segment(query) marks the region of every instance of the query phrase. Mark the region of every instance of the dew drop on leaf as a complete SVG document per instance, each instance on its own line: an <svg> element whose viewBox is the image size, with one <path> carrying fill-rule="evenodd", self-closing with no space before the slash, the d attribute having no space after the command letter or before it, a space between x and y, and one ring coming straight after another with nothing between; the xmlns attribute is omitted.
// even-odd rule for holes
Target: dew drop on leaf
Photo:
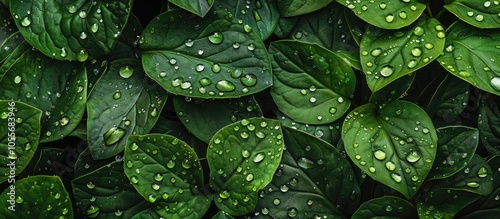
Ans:
<svg viewBox="0 0 500 219"><path fill-rule="evenodd" d="M109 146L114 144L124 137L124 136L126 132L125 130L117 127L113 127L107 131L103 136L105 145Z"/></svg>
<svg viewBox="0 0 500 219"><path fill-rule="evenodd" d="M215 32L215 33L209 36L208 38L211 43L216 44L221 44L223 41L224 40L224 36L220 33L219 32Z"/></svg>
<svg viewBox="0 0 500 219"><path fill-rule="evenodd" d="M226 92L234 91L235 89L235 85L229 81L223 80L217 82L216 87L219 91Z"/></svg>
<svg viewBox="0 0 500 219"><path fill-rule="evenodd" d="M392 66L385 66L380 70L380 74L385 77L389 77L390 76L394 73L394 70Z"/></svg>
<svg viewBox="0 0 500 219"><path fill-rule="evenodd" d="M391 177L394 181L398 183L401 182L402 178L399 174L393 173L392 172Z"/></svg>
<svg viewBox="0 0 500 219"><path fill-rule="evenodd" d="M488 174L487 169L485 167L481 167L478 171L478 176L481 178L483 178L487 176Z"/></svg>
<svg viewBox="0 0 500 219"><path fill-rule="evenodd" d="M384 160L386 157L386 153L380 150L378 150L374 152L374 157L379 160Z"/></svg>
<svg viewBox="0 0 500 219"><path fill-rule="evenodd" d="M128 66L123 66L119 69L119 73L121 77L126 78L130 78L134 72L134 69Z"/></svg>
<svg viewBox="0 0 500 219"><path fill-rule="evenodd" d="M409 162L414 163L418 161L421 157L416 151L414 151L410 153L406 156L406 160Z"/></svg>
<svg viewBox="0 0 500 219"><path fill-rule="evenodd" d="M497 77L493 77L490 81L490 84L495 90L500 91L500 77L496 76Z"/></svg>
<svg viewBox="0 0 500 219"><path fill-rule="evenodd" d="M31 18L28 16L24 17L21 21L21 26L26 27L30 25L31 23Z"/></svg>
<svg viewBox="0 0 500 219"><path fill-rule="evenodd" d="M307 158L303 157L302 157L297 160L297 162L298 166L304 169L310 169L314 167L315 165L315 163L311 160Z"/></svg>
<svg viewBox="0 0 500 219"><path fill-rule="evenodd" d="M23 79L19 76L15 76L14 81L14 83L19 84L22 80Z"/></svg>
<svg viewBox="0 0 500 219"><path fill-rule="evenodd" d="M265 155L263 153L259 153L256 155L255 156L253 160L255 163L259 163L260 162L264 159Z"/></svg>

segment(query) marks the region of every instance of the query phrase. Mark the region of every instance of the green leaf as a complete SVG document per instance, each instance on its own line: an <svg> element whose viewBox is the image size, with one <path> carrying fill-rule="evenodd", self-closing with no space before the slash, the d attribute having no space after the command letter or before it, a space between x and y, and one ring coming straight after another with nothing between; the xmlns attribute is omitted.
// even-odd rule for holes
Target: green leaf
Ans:
<svg viewBox="0 0 500 219"><path fill-rule="evenodd" d="M209 100L197 99L192 99L188 97L176 96L174 98L174 103L175 109L181 121L188 130L195 136L204 142L208 143L215 133L220 129L229 124L246 118L259 117L263 115L261 110L253 96L244 97L237 99Z"/></svg>
<svg viewBox="0 0 500 219"><path fill-rule="evenodd" d="M275 41L271 43L270 52L273 62L273 76L274 84L271 91L271 94L276 104L282 112L297 122L312 124L325 124L330 123L338 119L346 112L350 105L349 97L354 92L356 80L353 70L345 61L334 52L328 50L315 44L306 43L297 41Z"/></svg>
<svg viewBox="0 0 500 219"><path fill-rule="evenodd" d="M440 24L438 20L432 18L427 20L422 19L410 26L397 30L384 30L373 26L369 26L362 38L360 46L361 55L360 60L367 79L368 86L372 91L376 91L401 77L427 65L441 54L444 48L445 38L444 28Z"/></svg>
<svg viewBox="0 0 500 219"><path fill-rule="evenodd" d="M42 147L40 151L40 156L37 161L35 166L33 169L33 175L56 175L62 178L73 178L73 174L72 162L66 162L71 160L68 159L71 155L67 153L67 151L63 149L59 148L49 147Z"/></svg>
<svg viewBox="0 0 500 219"><path fill-rule="evenodd" d="M295 26L295 25L300 17L301 16L297 16L295 17L280 17L278 21L278 24L273 32L273 34L280 38L286 38L291 32Z"/></svg>
<svg viewBox="0 0 500 219"><path fill-rule="evenodd" d="M15 177L24 170L34 155L37 148L40 135L40 120L42 112L38 109L24 103L20 102L0 100L0 169L0 183L7 181L11 183L15 182Z"/></svg>
<svg viewBox="0 0 500 219"><path fill-rule="evenodd" d="M382 28L389 29L399 29L409 25L418 19L425 9L426 5L417 0L388 1L382 0L372 0L368 2L362 1L336 0L340 3L350 9L359 17L369 24Z"/></svg>
<svg viewBox="0 0 500 219"><path fill-rule="evenodd" d="M2 202L0 202L0 215L6 218L18 219L33 218L73 218L73 209L70 197L59 177L55 176L44 176L40 175L26 178L17 181L4 191L0 196Z"/></svg>
<svg viewBox="0 0 500 219"><path fill-rule="evenodd" d="M334 1L332 0L277 0L279 9L281 13L282 16L287 17L302 15L316 11L324 7L330 3Z"/></svg>
<svg viewBox="0 0 500 219"><path fill-rule="evenodd" d="M464 126L450 126L437 129L438 139L438 147L436 156L436 160L441 161L434 164L433 170L429 175L429 179L440 179L449 177L458 172L471 161L478 145L479 141L479 133L477 129Z"/></svg>
<svg viewBox="0 0 500 219"><path fill-rule="evenodd" d="M359 107L349 113L343 124L342 135L346 151L353 162L370 177L398 191L408 198L413 197L431 169L436 155L437 135L431 119L421 108L414 104L409 102L399 100L390 103L381 109L370 103Z"/></svg>
<svg viewBox="0 0 500 219"><path fill-rule="evenodd" d="M232 17L233 23L237 23L236 22L244 24L247 29L250 28L254 32L258 34L262 40L266 40L273 32L277 25L280 15L277 6L276 1L272 0L253 0L249 1L217 1L217 7L229 11L233 15Z"/></svg>
<svg viewBox="0 0 500 219"><path fill-rule="evenodd" d="M498 215L500 212L500 202L497 200L500 200L500 171L494 171L500 169L500 155L495 155L487 161L493 171L493 183L494 191L490 195L481 197L479 200L465 208L461 212L465 213L466 215L460 217L461 219L478 218L486 218L493 215Z"/></svg>
<svg viewBox="0 0 500 219"><path fill-rule="evenodd" d="M215 0L170 0L168 1L172 3L183 9L188 11L201 17L205 16L212 6Z"/></svg>
<svg viewBox="0 0 500 219"><path fill-rule="evenodd" d="M202 19L181 10L174 10L159 15L148 24L141 37L140 46L143 50L142 60L144 68L149 77L156 81L170 93L191 97L208 98L233 98L253 94L272 86L271 69L271 63L264 44L257 34L244 27L244 24L232 23L230 18L221 10L215 15L210 15Z"/></svg>
<svg viewBox="0 0 500 219"><path fill-rule="evenodd" d="M418 213L420 218L432 218L453 219L456 213L466 206L478 199L480 196L476 194L470 192L458 190L442 189L436 189L424 194L418 199L416 204Z"/></svg>
<svg viewBox="0 0 500 219"><path fill-rule="evenodd" d="M428 105L426 111L431 116L436 115L443 118L453 118L459 115L466 108L469 97L470 84L452 75L447 74L445 79L441 83L438 87Z"/></svg>
<svg viewBox="0 0 500 219"><path fill-rule="evenodd" d="M149 208L149 204L141 197L130 183L123 171L123 163L114 161L88 174L79 177L71 181L74 197L81 211L85 213L90 218L107 218L116 217L129 218L145 209ZM111 200L128 200L126 201L109 201Z"/></svg>
<svg viewBox="0 0 500 219"><path fill-rule="evenodd" d="M342 213L349 214L355 210L360 200L360 189L354 171L348 161L331 145L315 137L304 132L287 127L283 129L284 138L286 147L280 166L276 172L270 185L261 191L258 208L262 215L266 215L272 218L282 218L295 217L304 218L311 215L317 215L322 218L341 218Z"/></svg>
<svg viewBox="0 0 500 219"><path fill-rule="evenodd" d="M493 177L492 177L495 173L490 167L486 161L480 156L478 154L474 154L470 162L459 171L452 176L445 179L437 180L432 184L430 185L431 189L437 189L446 188L450 189L466 191L477 194L482 195L489 195L493 190Z"/></svg>
<svg viewBox="0 0 500 219"><path fill-rule="evenodd" d="M341 138L341 133L340 129L342 124L342 120L338 120L332 123L323 125L314 125L299 123L296 122L279 111L276 111L276 117L280 122L284 126L302 131L306 132L319 138L333 145L337 145Z"/></svg>
<svg viewBox="0 0 500 219"><path fill-rule="evenodd" d="M334 51L348 51L357 53L359 49L354 41L347 25L345 25L346 19L344 15L344 7L340 7L337 3L332 3L313 13L301 16L298 17L298 21L295 24L293 29L289 35L290 38L306 42L315 43L328 49Z"/></svg>
<svg viewBox="0 0 500 219"><path fill-rule="evenodd" d="M134 187L148 202L153 203L160 208L153 209L162 217L175 219L188 218L201 218L209 208L212 197L201 193L204 185L203 180L203 174L198 156L195 153L186 143L172 136L157 134L150 134L148 135L133 135L129 136L125 150L125 154L124 165L125 173Z"/></svg>
<svg viewBox="0 0 500 219"><path fill-rule="evenodd" d="M12 51L20 45L24 40L19 32L9 33L11 32L5 32L2 27L0 27L0 65L1 63L2 65L6 58L10 55ZM2 36L5 34L9 34L10 35ZM0 79L1 77L3 75L0 75ZM1 26L2 24L3 23L0 23Z"/></svg>
<svg viewBox="0 0 500 219"><path fill-rule="evenodd" d="M83 145L87 146L87 142L82 142L77 145L77 150L83 150L78 155L77 159L74 165L74 178L76 178L95 171L100 168L114 161L124 160L122 155L118 155L114 156L116 157L99 160L93 160L92 156L88 147L84 148L85 149L80 149ZM79 152L81 151L76 151Z"/></svg>
<svg viewBox="0 0 500 219"><path fill-rule="evenodd" d="M212 217L212 219L235 219L232 216L222 211L219 211L217 214Z"/></svg>
<svg viewBox="0 0 500 219"><path fill-rule="evenodd" d="M411 73L401 77L397 79L392 83L391 83L377 91L373 93L370 97L369 102L379 106L383 106L386 104L399 99L409 90L413 82L415 77L415 73Z"/></svg>
<svg viewBox="0 0 500 219"><path fill-rule="evenodd" d="M249 119L244 119L239 122L233 123L218 131L210 141L207 153L207 159L210 170L210 187L219 194L215 198L215 203L219 209L235 216L242 215L248 213L255 208L257 201L257 192L265 187L272 179L281 159L284 145L282 131L278 121L262 118L253 118Z"/></svg>
<svg viewBox="0 0 500 219"><path fill-rule="evenodd" d="M9 7L15 22L21 33L27 41L45 55L58 60L73 60L84 61L91 57L96 57L107 54L113 47L118 39L131 11L132 0L120 0L106 1L100 0L88 1L82 0L69 2L61 1L47 1L27 0L25 1L12 1Z"/></svg>
<svg viewBox="0 0 500 219"><path fill-rule="evenodd" d="M86 72L80 63L72 63L59 61L51 59L38 52L28 49L18 58L8 70L0 82L0 99L11 99L21 101L31 105L43 111L42 120L42 130L41 142L47 142L61 139L68 135L80 122L85 112L86 92Z"/></svg>
<svg viewBox="0 0 500 219"><path fill-rule="evenodd" d="M127 137L132 134L144 134L148 133L156 122L162 110L168 95L161 87L154 82L149 80L145 75L138 60L132 59L120 59L111 63L108 71L102 77L96 85L90 98L87 104L88 118L87 122L88 136L90 151L94 159L104 159L115 155L123 151Z"/></svg>
<svg viewBox="0 0 500 219"><path fill-rule="evenodd" d="M448 0L444 6L445 10L446 9L455 15L461 20L466 22L469 24L482 29L489 28L500 28L500 15L499 17L500 6L497 2L491 1L479 2L472 0Z"/></svg>
<svg viewBox="0 0 500 219"><path fill-rule="evenodd" d="M411 203L404 199L394 196L384 196L379 198L375 198L364 202L352 216L351 218L355 219L364 218L392 218L394 219L398 218L405 219L417 218L417 212L415 208Z"/></svg>
<svg viewBox="0 0 500 219"><path fill-rule="evenodd" d="M500 154L500 127L496 124L500 124L500 97L487 94L482 96L481 96L479 104L478 129L481 137L481 141L485 147L488 152L493 155Z"/></svg>
<svg viewBox="0 0 500 219"><path fill-rule="evenodd" d="M445 50L444 54L438 58L439 63L449 72L456 76L485 91L498 95L500 95L500 65L494 59L500 50L500 46L491 44L491 43L500 40L500 31L497 29L486 30L473 27L463 22L457 21L447 29L447 34Z"/></svg>

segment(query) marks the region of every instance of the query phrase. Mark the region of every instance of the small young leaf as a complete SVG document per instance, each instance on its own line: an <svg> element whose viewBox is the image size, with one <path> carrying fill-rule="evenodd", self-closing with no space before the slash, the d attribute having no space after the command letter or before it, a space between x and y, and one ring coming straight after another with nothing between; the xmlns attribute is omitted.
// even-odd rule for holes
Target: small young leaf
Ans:
<svg viewBox="0 0 500 219"><path fill-rule="evenodd" d="M488 152L493 155L500 154L500 127L496 124L500 124L500 97L486 94L481 97L479 105L478 127L482 142Z"/></svg>
<svg viewBox="0 0 500 219"><path fill-rule="evenodd" d="M436 156L437 134L431 119L421 108L409 102L399 100L390 103L380 109L372 104L366 104L355 109L346 118L343 125L342 136L347 154L356 165L374 179L402 193L405 197L410 198L416 193L431 169Z"/></svg>
<svg viewBox="0 0 500 219"><path fill-rule="evenodd" d="M169 0L169 2L173 3L179 7L184 9L201 17L204 17L208 12L214 3L215 0Z"/></svg>
<svg viewBox="0 0 500 219"><path fill-rule="evenodd" d="M363 203L358 209L352 216L351 218L355 219L368 218L389 218L398 219L396 218L405 219L411 219L418 218L416 209L411 203L404 199L398 197L392 196L386 196L382 197L369 200Z"/></svg>
<svg viewBox="0 0 500 219"><path fill-rule="evenodd" d="M123 163L114 161L88 174L79 177L71 181L71 183L75 200L78 203L78 207L90 218L109 218L116 217L129 218L145 209L149 208L149 204L137 192L129 182L127 177L123 171ZM126 202L110 201L110 199L119 200L127 200Z"/></svg>
<svg viewBox="0 0 500 219"><path fill-rule="evenodd" d="M346 112L350 105L349 97L354 92L356 81L355 75L351 67L340 57L334 52L328 50L315 44L306 43L297 41L275 41L271 43L270 52L273 63L273 74L274 84L271 91L272 96L279 109L285 114L298 122L312 124L328 124L338 119Z"/></svg>
<svg viewBox="0 0 500 219"><path fill-rule="evenodd" d="M70 219L74 218L72 205L70 197L59 177L55 176L46 176L40 175L26 178L17 181L8 188L0 195L0 199L5 201L0 202L0 215L5 218L19 219L30 218L66 218ZM14 193L16 195L8 194L10 193Z"/></svg>
<svg viewBox="0 0 500 219"><path fill-rule="evenodd" d="M252 118L250 119L244 119L239 122L233 123L218 131L210 141L207 153L207 159L210 170L210 187L219 194L215 197L215 204L222 210L232 215L238 216L248 213L255 208L257 201L257 192L265 187L272 179L273 174L278 167L283 151L283 137L280 125L278 121L262 118Z"/></svg>
<svg viewBox="0 0 500 219"><path fill-rule="evenodd" d="M467 191L457 190L453 190L445 188L438 189L432 190L424 194L418 199L416 204L418 213L420 218L432 218L453 219L456 213L466 206L478 199L481 196Z"/></svg>
<svg viewBox="0 0 500 219"><path fill-rule="evenodd" d="M450 126L437 129L438 139L438 146L436 159L443 162L435 162L433 171L429 175L429 179L440 179L449 177L461 170L465 166L470 162L477 148L479 140L479 133L477 129L463 126Z"/></svg>
<svg viewBox="0 0 500 219"><path fill-rule="evenodd" d="M212 197L201 194L204 185L203 180L203 174L198 156L195 153L186 143L172 136L157 134L150 134L146 135L133 135L129 136L125 150L125 158L123 162L125 173L134 187L148 202L153 203L160 208L153 209L161 216L167 218L201 218L209 208Z"/></svg>
<svg viewBox="0 0 500 219"><path fill-rule="evenodd" d="M145 76L140 64L140 61L132 59L121 59L112 62L108 70L95 86L93 93L87 104L88 118L87 122L88 136L90 151L94 159L102 159L114 156L123 151L127 137L132 134L143 134L148 133L155 123L164 106L168 95L160 86Z"/></svg>
<svg viewBox="0 0 500 219"><path fill-rule="evenodd" d="M442 66L449 72L456 76L485 91L498 95L500 95L500 64L494 59L500 50L500 46L489 43L495 42L500 40L500 31L497 29L488 29L488 30L476 28L460 21L455 21L447 30L447 34L445 50L444 54L437 59Z"/></svg>
<svg viewBox="0 0 500 219"><path fill-rule="evenodd" d="M448 0L444 2L446 3L443 7L455 15L461 20L466 22L469 24L482 29L489 28L500 28L500 17L498 14L500 10L500 5L495 1L490 1L478 2L474 0Z"/></svg>
<svg viewBox="0 0 500 219"><path fill-rule="evenodd" d="M302 15L316 11L324 7L330 3L334 1L332 0L277 0L279 9L281 13L282 16L287 17Z"/></svg>
<svg viewBox="0 0 500 219"><path fill-rule="evenodd" d="M293 217L304 218L310 215L317 215L321 218L333 218L340 217L343 213L347 215L353 212L357 207L360 197L360 189L353 169L346 159L331 145L313 136L301 131L286 127L283 131L285 143L287 150L283 152L283 157L280 166L276 172L270 185L261 191L259 202L257 208L263 216L267 216L271 218L284 218Z"/></svg>
<svg viewBox="0 0 500 219"><path fill-rule="evenodd" d="M409 25L419 18L422 13L425 9L426 5L417 0L388 1L382 0L360 1L338 0L336 1L340 3L353 11L355 15L356 15L368 23L375 26L387 29L399 29Z"/></svg>
<svg viewBox="0 0 500 219"><path fill-rule="evenodd" d="M59 61L51 59L38 52L29 49L24 52L7 71L3 78L0 81L0 99L9 99L18 100L29 104L42 110L42 133L40 141L45 142L53 141L64 138L79 124L84 115L87 92L86 75L86 70L78 63L72 63Z"/></svg>
<svg viewBox="0 0 500 219"><path fill-rule="evenodd" d="M466 107L469 96L470 84L452 75L448 74L444 80L443 80L435 92L431 100L426 109L427 113L431 116L436 115L443 118L452 118L458 116Z"/></svg>
<svg viewBox="0 0 500 219"><path fill-rule="evenodd" d="M21 33L27 41L45 55L58 60L84 61L91 57L96 57L107 54L115 45L128 18L131 10L132 0L120 0L106 1L102 0L86 1L74 1L70 4L65 1L47 1L28 0L24 1L12 1L9 7L15 22Z"/></svg>
<svg viewBox="0 0 500 219"><path fill-rule="evenodd" d="M15 182L15 177L24 170L33 157L38 147L38 143L40 135L40 122L42 111L24 103L20 102L0 100L0 183L7 181L11 183Z"/></svg>
<svg viewBox="0 0 500 219"><path fill-rule="evenodd" d="M253 96L244 97L236 99L210 100L196 99L192 99L188 97L174 96L174 103L175 109L181 121L188 130L195 136L207 144L216 132L225 126L240 120L255 117L259 117L263 115L261 110Z"/></svg>
<svg viewBox="0 0 500 219"><path fill-rule="evenodd" d="M278 24L278 22L280 15L277 6L276 1L272 0L250 0L248 1L232 1L217 1L217 8L223 8L229 11L233 14L233 22L238 22L246 25L246 29L251 28L251 30L259 35L262 40L265 40L271 35Z"/></svg>
<svg viewBox="0 0 500 219"><path fill-rule="evenodd" d="M225 11L218 10L216 14L210 14L202 19L181 10L173 10L159 15L146 27L139 42L143 50L142 61L146 74L171 93L190 97L209 98L232 98L244 96L256 93L272 86L271 63L264 44L258 35L249 29L243 24L233 23Z"/></svg>
<svg viewBox="0 0 500 219"><path fill-rule="evenodd" d="M427 20L422 19L407 27L397 30L385 30L373 26L369 26L362 38L360 46L361 55L360 60L370 89L375 92L388 84L405 75L415 71L420 68L428 64L442 53L445 41L445 36L444 29L437 19L432 18Z"/></svg>

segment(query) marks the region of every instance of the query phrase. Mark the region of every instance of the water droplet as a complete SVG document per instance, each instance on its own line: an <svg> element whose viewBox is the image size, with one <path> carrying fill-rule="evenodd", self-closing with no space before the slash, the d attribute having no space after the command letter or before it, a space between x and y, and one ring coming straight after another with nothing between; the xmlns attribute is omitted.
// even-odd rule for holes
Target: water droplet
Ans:
<svg viewBox="0 0 500 219"><path fill-rule="evenodd" d="M291 208L289 209L288 209L287 213L289 217L293 217L292 218L297 216L298 213L296 208Z"/></svg>
<svg viewBox="0 0 500 219"><path fill-rule="evenodd" d="M387 205L385 208L385 209L387 212L391 212L393 209L394 208L390 205Z"/></svg>
<svg viewBox="0 0 500 219"><path fill-rule="evenodd" d="M385 77L389 77L390 76L394 73L394 70L392 66L385 66L380 70L380 74Z"/></svg>
<svg viewBox="0 0 500 219"><path fill-rule="evenodd" d="M252 32L252 27L250 25L246 24L245 23L244 28L245 32L249 33Z"/></svg>
<svg viewBox="0 0 500 219"><path fill-rule="evenodd" d="M399 17L403 19L406 19L407 17L407 13L405 11L401 11L399 14Z"/></svg>
<svg viewBox="0 0 500 219"><path fill-rule="evenodd" d="M395 170L396 166L392 161L390 161L385 164L385 165L387 169L391 171Z"/></svg>
<svg viewBox="0 0 500 219"><path fill-rule="evenodd" d="M235 89L235 85L229 81L223 80L216 82L216 87L219 91L226 92L234 91Z"/></svg>
<svg viewBox="0 0 500 219"><path fill-rule="evenodd" d="M83 19L87 17L87 15L86 11L82 10L81 12L80 10L79 17Z"/></svg>
<svg viewBox="0 0 500 219"><path fill-rule="evenodd" d="M125 130L117 127L113 127L107 131L103 136L105 145L109 146L114 144L118 142L119 140L123 138L126 132Z"/></svg>
<svg viewBox="0 0 500 219"><path fill-rule="evenodd" d="M68 124L70 120L68 117L64 117L60 119L60 122L61 126L64 126Z"/></svg>
<svg viewBox="0 0 500 219"><path fill-rule="evenodd" d="M495 90L500 91L500 77L496 76L497 77L493 77L490 81L490 84Z"/></svg>
<svg viewBox="0 0 500 219"><path fill-rule="evenodd" d="M427 43L423 46L427 49L433 49L434 45L430 43Z"/></svg>
<svg viewBox="0 0 500 219"><path fill-rule="evenodd" d="M256 164L257 163L261 162L264 158L265 155L263 153L259 153L256 155L255 156L253 160Z"/></svg>
<svg viewBox="0 0 500 219"><path fill-rule="evenodd" d="M391 15L387 15L385 18L385 21L389 23L393 22L394 21L394 17L391 13Z"/></svg>
<svg viewBox="0 0 500 219"><path fill-rule="evenodd" d="M382 49L378 48L377 48L373 50L372 50L370 54L375 57L379 56L382 52Z"/></svg>
<svg viewBox="0 0 500 219"><path fill-rule="evenodd" d="M135 142L130 145L131 150L135 151L136 149L137 151L138 147L137 142L136 144Z"/></svg>
<svg viewBox="0 0 500 219"><path fill-rule="evenodd" d="M441 31L437 33L437 37L441 39L445 38L445 33Z"/></svg>
<svg viewBox="0 0 500 219"><path fill-rule="evenodd" d="M120 99L122 94L120 94L122 93L118 91L113 94L113 99L117 100Z"/></svg>
<svg viewBox="0 0 500 219"><path fill-rule="evenodd" d="M209 36L208 38L211 43L216 44L220 44L222 43L224 38L223 34L216 32L214 34Z"/></svg>
<svg viewBox="0 0 500 219"><path fill-rule="evenodd" d="M415 67L418 63L417 61L412 59L413 60L411 60L408 62L407 67L410 68L410 69Z"/></svg>
<svg viewBox="0 0 500 219"><path fill-rule="evenodd" d="M151 203L154 203L156 201L156 197L153 195L149 195L147 200Z"/></svg>
<svg viewBox="0 0 500 219"><path fill-rule="evenodd" d="M77 60L81 62L83 62L87 60L88 58L88 54L86 50L82 49L81 49L77 55Z"/></svg>
<svg viewBox="0 0 500 219"><path fill-rule="evenodd" d="M304 169L310 169L314 167L315 165L315 163L311 160L304 157L302 157L297 160L297 162L298 166Z"/></svg>
<svg viewBox="0 0 500 219"><path fill-rule="evenodd" d="M155 183L156 184L152 184L152 186L151 186L153 190L154 190L158 191L160 188L160 186L159 185Z"/></svg>
<svg viewBox="0 0 500 219"><path fill-rule="evenodd" d="M383 10L384 9L386 8L387 4L383 2L379 4L379 8Z"/></svg>
<svg viewBox="0 0 500 219"><path fill-rule="evenodd" d="M472 188L477 188L481 185L479 183L475 182L470 182L466 184L468 185L467 186L471 187Z"/></svg>
<svg viewBox="0 0 500 219"><path fill-rule="evenodd" d="M185 46L190 47L192 47L194 45L194 41L191 39L187 39L185 42Z"/></svg>
<svg viewBox="0 0 500 219"><path fill-rule="evenodd" d="M413 163L417 162L421 157L420 156L416 151L413 151L407 155L406 158L407 161Z"/></svg>
<svg viewBox="0 0 500 219"><path fill-rule="evenodd" d="M126 78L130 78L134 72L134 69L127 65L128 66L123 66L119 69L119 73L121 77Z"/></svg>
<svg viewBox="0 0 500 219"><path fill-rule="evenodd" d="M167 167L171 169L174 167L175 167L175 162L172 160L171 160L167 162Z"/></svg>
<svg viewBox="0 0 500 219"><path fill-rule="evenodd" d="M245 180L249 182L253 180L254 176L253 174L248 174L245 179L247 179Z"/></svg>
<svg viewBox="0 0 500 219"><path fill-rule="evenodd" d="M91 27L91 31L94 33L96 33L98 31L99 27L97 23L94 23Z"/></svg>
<svg viewBox="0 0 500 219"><path fill-rule="evenodd" d="M416 47L412 49L411 52L413 56L418 57L422 55L422 50L420 48Z"/></svg>
<svg viewBox="0 0 500 219"><path fill-rule="evenodd" d="M202 64L198 64L195 69L197 72L200 72L204 70L205 68L206 67Z"/></svg>
<svg viewBox="0 0 500 219"><path fill-rule="evenodd" d="M483 178L487 176L488 174L488 172L486 168L485 167L481 167L478 171L478 176L481 178Z"/></svg>
<svg viewBox="0 0 500 219"><path fill-rule="evenodd" d="M118 210L114 212L115 216L119 217L124 213L122 211Z"/></svg>
<svg viewBox="0 0 500 219"><path fill-rule="evenodd" d="M74 13L79 9L75 6L73 5L68 8L69 13L73 14Z"/></svg>
<svg viewBox="0 0 500 219"><path fill-rule="evenodd" d="M100 211L100 208L96 206L92 206L92 204L89 208L89 209L86 210L85 214L90 218L95 218L99 215Z"/></svg>
<svg viewBox="0 0 500 219"><path fill-rule="evenodd" d="M23 79L19 76L15 76L14 81L14 83L19 84L22 80Z"/></svg>
<svg viewBox="0 0 500 219"><path fill-rule="evenodd" d="M91 189L95 188L95 185L91 182L90 182L86 184L87 186L87 188Z"/></svg>
<svg viewBox="0 0 500 219"><path fill-rule="evenodd" d="M252 43L250 43L247 47L247 49L251 51L255 50L255 45Z"/></svg>
<svg viewBox="0 0 500 219"><path fill-rule="evenodd" d="M380 150L378 150L374 152L374 155L376 159L380 160L384 160L386 157L386 153Z"/></svg>
<svg viewBox="0 0 500 219"><path fill-rule="evenodd" d="M21 21L21 26L26 27L30 25L31 23L31 18L28 16L24 17Z"/></svg>
<svg viewBox="0 0 500 219"><path fill-rule="evenodd" d="M398 183L401 182L402 178L399 174L393 173L392 172L391 177L394 181Z"/></svg>
<svg viewBox="0 0 500 219"><path fill-rule="evenodd" d="M478 14L475 18L476 21L480 22L484 20L484 16L480 14Z"/></svg>
<svg viewBox="0 0 500 219"><path fill-rule="evenodd" d="M225 190L223 190L219 193L219 197L223 199L226 199L230 197L230 195L229 191Z"/></svg>
<svg viewBox="0 0 500 219"><path fill-rule="evenodd" d="M256 85L257 81L257 77L253 74L248 74L246 75L241 78L240 79L241 83L246 86L251 87Z"/></svg>

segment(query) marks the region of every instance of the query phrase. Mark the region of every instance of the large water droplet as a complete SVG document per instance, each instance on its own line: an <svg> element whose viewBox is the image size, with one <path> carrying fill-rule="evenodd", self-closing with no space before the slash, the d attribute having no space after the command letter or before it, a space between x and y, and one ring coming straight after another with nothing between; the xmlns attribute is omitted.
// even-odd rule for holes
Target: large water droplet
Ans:
<svg viewBox="0 0 500 219"><path fill-rule="evenodd" d="M488 172L486 168L485 167L481 167L478 171L478 176L481 178L483 178L487 176L488 174Z"/></svg>
<svg viewBox="0 0 500 219"><path fill-rule="evenodd" d="M413 163L417 162L421 157L416 151L413 151L407 155L406 158L407 161Z"/></svg>
<svg viewBox="0 0 500 219"><path fill-rule="evenodd" d="M298 212L296 208L291 208L289 209L288 209L287 213L289 217L293 217L292 218L297 216Z"/></svg>
<svg viewBox="0 0 500 219"><path fill-rule="evenodd" d="M21 21L21 26L26 27L30 25L31 23L31 18L28 16L24 17Z"/></svg>
<svg viewBox="0 0 500 219"><path fill-rule="evenodd" d="M391 177L394 181L398 183L401 182L402 178L399 174L393 173L392 172Z"/></svg>
<svg viewBox="0 0 500 219"><path fill-rule="evenodd" d="M134 72L134 69L127 65L128 66L123 66L119 69L119 73L121 77L126 78L130 78Z"/></svg>
<svg viewBox="0 0 500 219"><path fill-rule="evenodd" d="M19 84L22 80L23 79L19 76L15 76L14 81L14 83Z"/></svg>
<svg viewBox="0 0 500 219"><path fill-rule="evenodd" d="M223 34L219 33L220 32L215 32L214 34L209 36L208 38L210 42L214 44L218 44L222 43L224 38Z"/></svg>
<svg viewBox="0 0 500 219"><path fill-rule="evenodd" d="M81 49L77 55L77 60L81 62L83 62L87 60L89 55L88 54L86 50L82 49Z"/></svg>
<svg viewBox="0 0 500 219"><path fill-rule="evenodd" d="M385 165L387 169L391 171L395 170L396 166L392 161L390 161L385 164Z"/></svg>
<svg viewBox="0 0 500 219"><path fill-rule="evenodd" d="M382 49L378 48L377 48L373 50L372 50L370 54L375 57L379 56L382 52Z"/></svg>
<svg viewBox="0 0 500 219"><path fill-rule="evenodd" d="M297 160L297 162L298 166L304 169L310 169L314 167L315 165L315 163L311 160L307 158L303 157L302 157Z"/></svg>
<svg viewBox="0 0 500 219"><path fill-rule="evenodd" d="M255 156L253 160L255 163L259 163L260 162L264 159L265 155L263 153L259 153L256 155Z"/></svg>
<svg viewBox="0 0 500 219"><path fill-rule="evenodd" d="M235 85L229 81L223 80L217 82L216 87L219 91L226 92L234 91L235 89Z"/></svg>
<svg viewBox="0 0 500 219"><path fill-rule="evenodd" d="M229 191L225 190L223 190L219 193L219 197L223 199L226 199L230 197L230 195Z"/></svg>
<svg viewBox="0 0 500 219"><path fill-rule="evenodd" d="M374 152L374 157L379 160L384 160L386 157L386 153L380 150L378 150Z"/></svg>
<svg viewBox="0 0 500 219"><path fill-rule="evenodd" d="M391 76L394 72L394 70L392 66L385 66L381 68L380 73L382 76L387 77Z"/></svg>
<svg viewBox="0 0 500 219"><path fill-rule="evenodd" d="M103 136L105 145L109 146L114 144L124 137L124 136L126 132L125 130L117 127L113 127L107 131Z"/></svg>
<svg viewBox="0 0 500 219"><path fill-rule="evenodd" d="M100 208L96 206L92 206L92 204L89 208L89 209L86 210L85 214L90 218L95 218L99 215L100 211Z"/></svg>
<svg viewBox="0 0 500 219"><path fill-rule="evenodd" d="M500 91L500 77L496 76L497 77L493 77L490 81L490 84L495 90Z"/></svg>
<svg viewBox="0 0 500 219"><path fill-rule="evenodd" d="M422 50L420 48L416 47L412 49L411 52L413 56L418 57L422 55Z"/></svg>
<svg viewBox="0 0 500 219"><path fill-rule="evenodd" d="M232 71L231 71L230 75L232 76L230 77L236 78L240 78L243 72L241 69L237 68L236 68Z"/></svg>

